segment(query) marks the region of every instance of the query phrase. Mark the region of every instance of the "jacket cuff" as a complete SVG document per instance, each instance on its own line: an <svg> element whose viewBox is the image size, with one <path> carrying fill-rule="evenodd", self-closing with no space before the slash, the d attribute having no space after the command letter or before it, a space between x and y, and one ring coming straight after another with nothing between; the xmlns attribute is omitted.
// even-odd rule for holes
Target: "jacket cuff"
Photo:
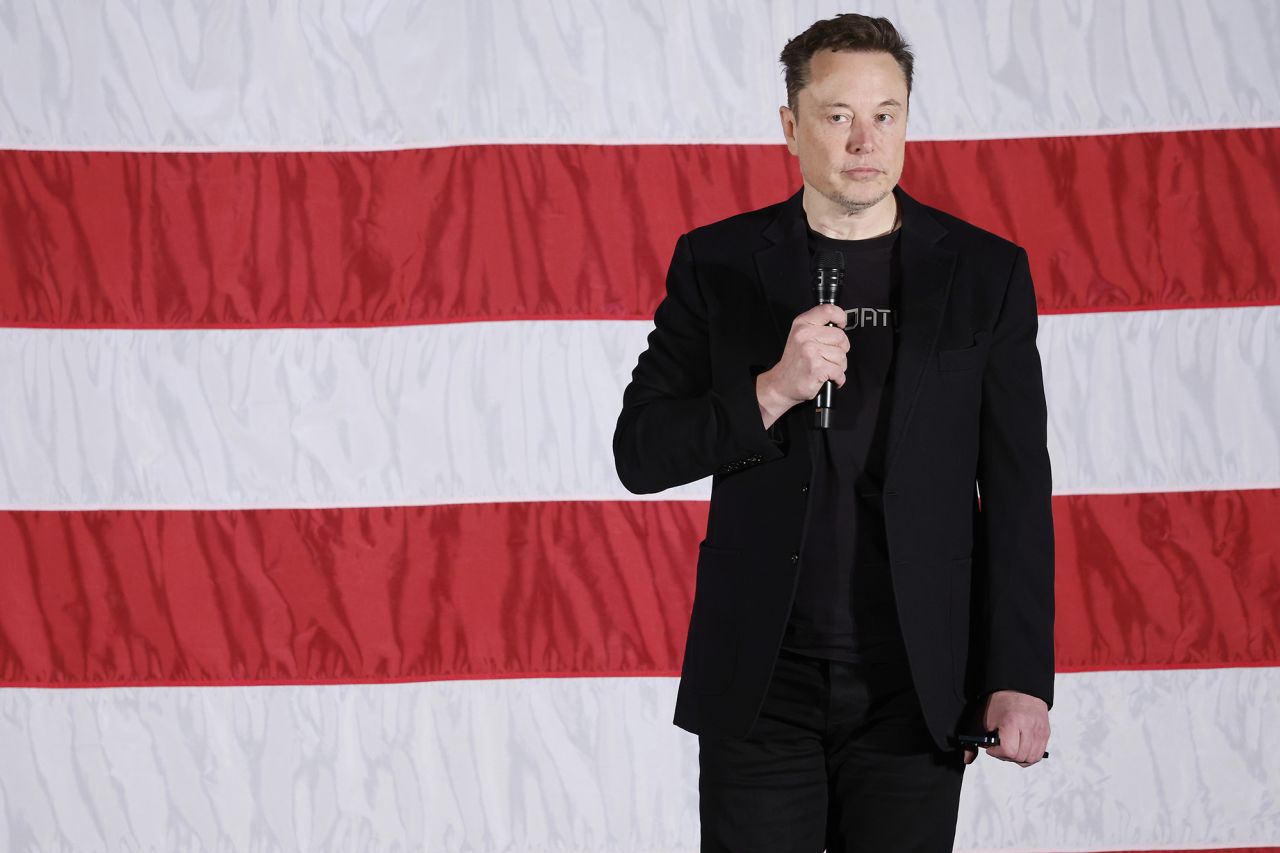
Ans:
<svg viewBox="0 0 1280 853"><path fill-rule="evenodd" d="M983 700L990 694L1000 690L1010 690L1040 698L1048 708L1052 708L1053 702L1053 682L1052 675L1047 683L1040 683L1032 684L1016 682L1009 680L990 680L981 687L978 696L979 701Z"/></svg>
<svg viewBox="0 0 1280 853"><path fill-rule="evenodd" d="M761 416L755 388L755 375L750 375L747 380L727 388L713 389L711 393L724 416L731 443L737 450L735 458L721 467L719 473L729 473L759 463L783 458L786 454L786 431L782 424L784 418L780 418L766 430Z"/></svg>

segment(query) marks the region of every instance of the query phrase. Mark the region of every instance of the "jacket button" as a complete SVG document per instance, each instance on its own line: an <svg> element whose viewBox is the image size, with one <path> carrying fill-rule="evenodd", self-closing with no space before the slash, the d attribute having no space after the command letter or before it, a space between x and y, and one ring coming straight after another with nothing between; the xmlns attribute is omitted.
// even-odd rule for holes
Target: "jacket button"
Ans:
<svg viewBox="0 0 1280 853"><path fill-rule="evenodd" d="M800 492L801 490L801 493L807 493L809 490L809 485L810 484L806 483L801 486Z"/></svg>
<svg viewBox="0 0 1280 853"><path fill-rule="evenodd" d="M790 557L790 562L795 565L799 560L799 556L798 552L793 552Z"/></svg>

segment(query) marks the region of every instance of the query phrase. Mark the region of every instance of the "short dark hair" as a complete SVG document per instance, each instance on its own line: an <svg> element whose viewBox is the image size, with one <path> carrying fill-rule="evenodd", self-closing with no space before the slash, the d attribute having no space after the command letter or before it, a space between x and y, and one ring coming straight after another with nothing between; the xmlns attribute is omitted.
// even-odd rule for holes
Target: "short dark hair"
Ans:
<svg viewBox="0 0 1280 853"><path fill-rule="evenodd" d="M897 63L905 76L908 98L912 89L913 55L910 46L887 18L845 12L829 19L817 21L802 33L788 41L779 57L784 67L788 106L795 112L798 93L809 81L810 63L814 54L821 50L888 53Z"/></svg>

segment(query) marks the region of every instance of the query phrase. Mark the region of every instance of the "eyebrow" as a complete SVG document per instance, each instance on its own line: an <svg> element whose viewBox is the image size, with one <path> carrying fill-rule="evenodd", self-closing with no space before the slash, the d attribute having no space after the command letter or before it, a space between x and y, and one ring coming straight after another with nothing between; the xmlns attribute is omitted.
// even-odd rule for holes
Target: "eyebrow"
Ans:
<svg viewBox="0 0 1280 853"><path fill-rule="evenodd" d="M877 105L878 107L889 106L893 106L902 107L901 103L894 99L888 99L881 102ZM853 109L852 105L842 102L830 102L822 105L825 107L843 107L849 109Z"/></svg>

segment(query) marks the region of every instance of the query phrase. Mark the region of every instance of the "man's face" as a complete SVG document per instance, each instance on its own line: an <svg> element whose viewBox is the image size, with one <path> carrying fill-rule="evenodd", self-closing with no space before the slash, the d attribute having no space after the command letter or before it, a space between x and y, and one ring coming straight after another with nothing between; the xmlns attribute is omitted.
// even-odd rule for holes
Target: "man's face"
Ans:
<svg viewBox="0 0 1280 853"><path fill-rule="evenodd" d="M798 157L800 170L806 183L837 205L854 214L868 208L887 197L900 178L904 160L908 99L905 76L890 54L823 50L811 57L809 83L797 93L796 112L785 106L779 108L789 152Z"/></svg>

